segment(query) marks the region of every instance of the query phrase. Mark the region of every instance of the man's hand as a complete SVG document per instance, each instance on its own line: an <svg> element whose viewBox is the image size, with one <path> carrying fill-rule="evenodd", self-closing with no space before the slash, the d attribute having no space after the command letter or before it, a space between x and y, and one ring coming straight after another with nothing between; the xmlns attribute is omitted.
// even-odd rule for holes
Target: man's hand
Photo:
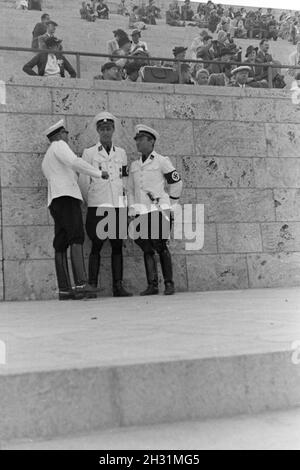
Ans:
<svg viewBox="0 0 300 470"><path fill-rule="evenodd" d="M107 171L103 171L102 169L102 179L106 179L105 180L109 179L109 175Z"/></svg>

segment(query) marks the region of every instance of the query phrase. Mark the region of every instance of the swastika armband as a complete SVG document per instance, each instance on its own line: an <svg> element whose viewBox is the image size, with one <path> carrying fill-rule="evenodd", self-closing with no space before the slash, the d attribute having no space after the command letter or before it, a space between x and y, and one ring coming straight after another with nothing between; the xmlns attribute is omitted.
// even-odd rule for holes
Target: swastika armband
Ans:
<svg viewBox="0 0 300 470"><path fill-rule="evenodd" d="M164 174L164 176L168 184L173 184L178 182L181 181L181 178L179 174L176 170L172 170L174 171Z"/></svg>
<svg viewBox="0 0 300 470"><path fill-rule="evenodd" d="M129 173L129 170L127 165L123 166L122 167L122 177L128 177Z"/></svg>

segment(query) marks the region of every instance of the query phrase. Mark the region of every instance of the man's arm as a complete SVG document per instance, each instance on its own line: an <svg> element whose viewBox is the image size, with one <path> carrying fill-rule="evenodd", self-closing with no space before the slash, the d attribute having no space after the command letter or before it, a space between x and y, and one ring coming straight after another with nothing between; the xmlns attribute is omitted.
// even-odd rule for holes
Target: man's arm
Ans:
<svg viewBox="0 0 300 470"><path fill-rule="evenodd" d="M40 54L38 54L32 58L29 62L24 65L22 70L29 75L33 76L37 76L38 74L33 69L34 67L38 65L40 58Z"/></svg>
<svg viewBox="0 0 300 470"><path fill-rule="evenodd" d="M176 205L180 197L183 188L183 184L180 176L169 158L170 157L162 157L161 164L161 168L167 183L169 186L169 196L171 201L171 207Z"/></svg>
<svg viewBox="0 0 300 470"><path fill-rule="evenodd" d="M76 78L76 73L74 69L70 63L66 58L65 56L62 57L63 61L65 70L68 72L71 78Z"/></svg>
<svg viewBox="0 0 300 470"><path fill-rule="evenodd" d="M82 159L77 157L68 145L63 141L58 141L54 152L57 159L63 164L71 168L73 171L85 174L96 178L100 178L102 177L106 179L107 172L103 172L95 168L91 165Z"/></svg>

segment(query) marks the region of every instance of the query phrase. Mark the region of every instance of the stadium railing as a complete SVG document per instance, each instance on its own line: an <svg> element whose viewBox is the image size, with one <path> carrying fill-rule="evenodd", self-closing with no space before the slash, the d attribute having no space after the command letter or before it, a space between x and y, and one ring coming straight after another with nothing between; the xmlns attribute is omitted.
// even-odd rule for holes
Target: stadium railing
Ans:
<svg viewBox="0 0 300 470"><path fill-rule="evenodd" d="M201 63L219 65L223 65L227 64L239 66L244 65L268 68L268 87L273 89L273 75L272 70L277 69L300 70L300 66L283 65L268 63L259 63L255 64L251 63L234 61L199 60L189 59L181 59L158 57L149 57L150 62L158 62L159 64L167 62L173 63L178 62L178 67L179 83L182 83L181 70L180 63ZM64 55L68 55L75 56L76 64L76 70L77 78L81 78L81 65L80 61L81 57L93 57L104 58L111 60L112 56L110 54L79 51L66 51L62 51ZM45 49L36 49L7 46L0 46L0 51L21 52L31 52L35 54L42 52L45 53ZM122 55L113 58L116 59L131 59L145 61L145 57Z"/></svg>

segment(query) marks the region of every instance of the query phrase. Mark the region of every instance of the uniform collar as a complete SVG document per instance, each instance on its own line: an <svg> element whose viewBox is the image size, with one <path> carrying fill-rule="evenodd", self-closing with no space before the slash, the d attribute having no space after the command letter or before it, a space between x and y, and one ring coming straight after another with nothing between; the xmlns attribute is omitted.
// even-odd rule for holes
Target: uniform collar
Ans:
<svg viewBox="0 0 300 470"><path fill-rule="evenodd" d="M97 145L98 152L103 152L107 155L112 154L111 153L112 151L115 152L115 148L113 144L112 146L109 154L106 151L106 150L103 145L99 142Z"/></svg>
<svg viewBox="0 0 300 470"><path fill-rule="evenodd" d="M157 155L155 151L152 151L152 152L145 161L145 162L142 161L142 157L140 157L140 160L141 166L144 166L148 164L152 163L156 156Z"/></svg>

